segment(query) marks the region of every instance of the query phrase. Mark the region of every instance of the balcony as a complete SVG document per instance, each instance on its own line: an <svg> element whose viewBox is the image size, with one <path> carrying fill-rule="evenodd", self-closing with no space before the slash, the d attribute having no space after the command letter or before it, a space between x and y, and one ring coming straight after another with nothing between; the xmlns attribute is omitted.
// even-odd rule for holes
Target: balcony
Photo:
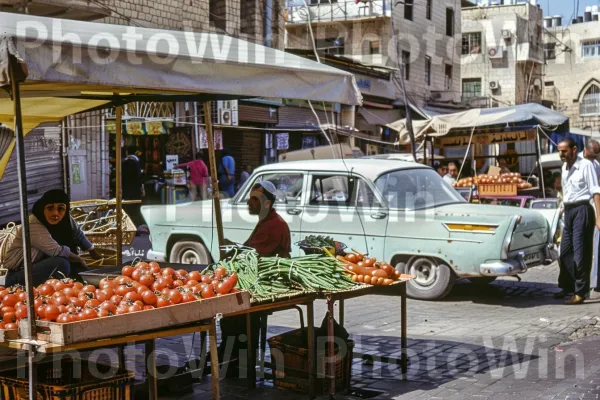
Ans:
<svg viewBox="0 0 600 400"><path fill-rule="evenodd" d="M106 7L95 6L94 4L86 0L33 0L25 2L21 0L0 0L0 12L7 12L27 14L39 16L88 21L104 18L110 15L110 10Z"/></svg>
<svg viewBox="0 0 600 400"><path fill-rule="evenodd" d="M310 2L307 0L308 8L301 2L296 0L288 3L285 15L287 24L304 24L309 21L316 22L341 21L380 17L391 17L391 12L392 2L383 0L361 1L357 3L354 1L348 1L340 2L324 0L313 0Z"/></svg>

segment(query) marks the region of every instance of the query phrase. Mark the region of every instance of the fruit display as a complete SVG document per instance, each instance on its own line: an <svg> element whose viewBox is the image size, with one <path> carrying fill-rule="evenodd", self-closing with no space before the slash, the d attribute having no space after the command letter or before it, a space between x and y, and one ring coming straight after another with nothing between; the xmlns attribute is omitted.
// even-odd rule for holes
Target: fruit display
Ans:
<svg viewBox="0 0 600 400"><path fill-rule="evenodd" d="M169 267L162 268L155 262L139 262L133 266L127 265L123 267L119 276L102 279L98 286L88 285L68 279L50 279L34 289L36 319L61 323L66 323L138 312L210 298L236 292L235 288L238 278L235 272L230 273L223 268L217 268L210 275L195 271L175 270ZM27 317L27 294L21 285L8 288L0 287L0 329L10 330L17 329L19 320Z"/></svg>
<svg viewBox="0 0 600 400"><path fill-rule="evenodd" d="M505 173L507 174L495 175L479 175L475 177L464 178L457 181L454 185L456 187L470 187L474 185L503 184L512 184L517 185L518 189L529 189L533 186L521 178L521 175L518 173Z"/></svg>
<svg viewBox="0 0 600 400"><path fill-rule="evenodd" d="M377 261L375 258L371 258L366 255L355 252L346 254L346 256L338 256L338 260L343 262L344 268L349 275L352 281L355 282L373 285L390 285L396 281L407 279L413 279L413 276L400 273L389 263Z"/></svg>

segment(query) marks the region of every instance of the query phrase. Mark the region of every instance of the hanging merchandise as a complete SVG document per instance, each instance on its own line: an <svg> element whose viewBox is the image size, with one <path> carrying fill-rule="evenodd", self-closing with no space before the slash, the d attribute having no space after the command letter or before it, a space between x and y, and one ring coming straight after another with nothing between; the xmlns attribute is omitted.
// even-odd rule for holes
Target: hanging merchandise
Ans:
<svg viewBox="0 0 600 400"><path fill-rule="evenodd" d="M176 154L183 163L193 159L193 145L192 138L193 132L191 127L176 127L170 129L170 133L166 145L167 154Z"/></svg>
<svg viewBox="0 0 600 400"><path fill-rule="evenodd" d="M145 123L147 135L159 135L164 134L166 133L164 127L163 122L161 121L148 121Z"/></svg>
<svg viewBox="0 0 600 400"><path fill-rule="evenodd" d="M289 133L278 133L276 136L276 149L279 150L287 150L289 147Z"/></svg>
<svg viewBox="0 0 600 400"><path fill-rule="evenodd" d="M273 135L269 133L268 133L266 134L265 135L265 149L272 149L273 147Z"/></svg>
<svg viewBox="0 0 600 400"><path fill-rule="evenodd" d="M143 135L144 133L143 122L141 121L127 120L129 121L126 121L127 134L132 135Z"/></svg>
<svg viewBox="0 0 600 400"><path fill-rule="evenodd" d="M218 129L214 129L213 134L214 144L215 150L223 150L223 139L222 130ZM201 149L208 149L208 144L207 137L205 128L199 127L200 140L199 147Z"/></svg>

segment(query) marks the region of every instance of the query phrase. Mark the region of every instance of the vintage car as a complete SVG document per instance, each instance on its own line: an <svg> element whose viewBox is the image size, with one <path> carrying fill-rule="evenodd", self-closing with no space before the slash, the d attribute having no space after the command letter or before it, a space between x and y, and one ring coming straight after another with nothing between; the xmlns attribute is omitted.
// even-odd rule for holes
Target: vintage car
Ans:
<svg viewBox="0 0 600 400"><path fill-rule="evenodd" d="M328 235L346 244L350 249L368 252L371 256L393 263L398 270L417 276L408 286L409 296L422 299L441 299L449 293L456 278L465 277L479 283L491 282L497 277L524 273L529 268L551 261L552 232L546 219L539 212L513 207L469 204L431 168L417 163L393 160L338 159L277 163L257 168L235 197L221 202L225 238L242 244L249 237L258 220L248 212L247 203L252 186L261 179L271 181L279 189L275 209L289 224L293 244L308 235ZM152 247L147 257L159 261L202 264L218 258L219 251L211 201L199 201L176 205L142 207L142 212L150 230ZM292 255L301 255L301 250L294 245Z"/></svg>

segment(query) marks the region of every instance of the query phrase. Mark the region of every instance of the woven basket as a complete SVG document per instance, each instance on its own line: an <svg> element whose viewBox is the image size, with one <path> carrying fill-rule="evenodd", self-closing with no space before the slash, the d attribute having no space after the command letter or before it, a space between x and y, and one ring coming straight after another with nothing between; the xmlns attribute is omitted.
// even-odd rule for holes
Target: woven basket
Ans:
<svg viewBox="0 0 600 400"><path fill-rule="evenodd" d="M90 221L78 215L73 215L74 219L82 229L88 239L96 246L116 246L117 239L116 216L112 215L104 218L110 221L109 223L104 225L107 228L100 227L96 227L91 230L86 229L89 224L99 220L94 220ZM93 199L87 200L71 202L72 215L78 209L84 210L88 209L96 210L100 210L100 212L106 212L110 210L114 211L116 207L116 200L106 200ZM122 237L123 245L131 245L137 232L137 229L133 222L124 210L122 210ZM139 201L124 201L123 204L135 203L139 203Z"/></svg>
<svg viewBox="0 0 600 400"><path fill-rule="evenodd" d="M82 254L81 256L86 263L89 269L102 268L109 267L113 267L117 265L117 254L116 250L98 247L95 247L96 251L103 256L101 259L94 259L87 253Z"/></svg>

